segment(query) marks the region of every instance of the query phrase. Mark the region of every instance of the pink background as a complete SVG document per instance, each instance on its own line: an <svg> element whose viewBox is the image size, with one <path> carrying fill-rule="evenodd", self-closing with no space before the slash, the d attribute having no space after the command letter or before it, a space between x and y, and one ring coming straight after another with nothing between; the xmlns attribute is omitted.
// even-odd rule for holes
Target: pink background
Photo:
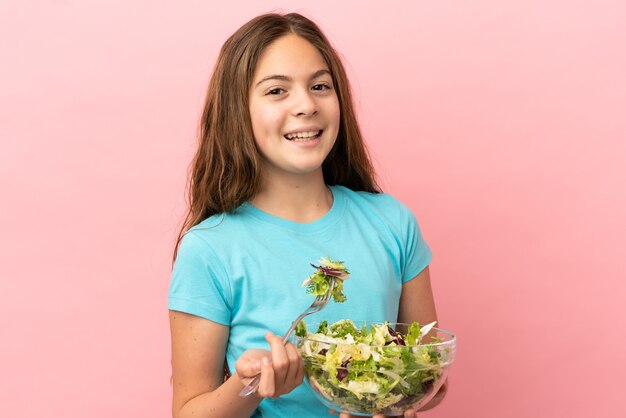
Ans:
<svg viewBox="0 0 626 418"><path fill-rule="evenodd" d="M0 210L0 331L0 417L168 417L170 405L169 336L166 303L172 248L182 212L186 168L194 148L196 125L210 71L222 43L237 27L258 13L275 9L304 12L318 21L345 57L359 101L360 116L385 187L413 209L435 254L431 269L441 325L458 332L459 356L452 370L450 395L443 405L422 417L619 417L626 409L624 398L625 305L626 161L626 4L622 1L421 1L387 2L283 1L173 2L172 1L3 1L0 6L0 187L3 195Z"/></svg>

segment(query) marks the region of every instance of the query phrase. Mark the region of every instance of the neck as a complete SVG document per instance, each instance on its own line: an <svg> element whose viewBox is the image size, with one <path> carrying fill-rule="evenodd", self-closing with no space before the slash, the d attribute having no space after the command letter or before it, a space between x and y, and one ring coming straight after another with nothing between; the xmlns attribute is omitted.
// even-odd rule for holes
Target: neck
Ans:
<svg viewBox="0 0 626 418"><path fill-rule="evenodd" d="M333 198L332 194L325 184L321 170L305 175L282 176L278 179L270 175L264 176L260 192L255 195L249 202L262 211L277 217L295 222L306 223L314 221L324 216L332 208Z"/></svg>

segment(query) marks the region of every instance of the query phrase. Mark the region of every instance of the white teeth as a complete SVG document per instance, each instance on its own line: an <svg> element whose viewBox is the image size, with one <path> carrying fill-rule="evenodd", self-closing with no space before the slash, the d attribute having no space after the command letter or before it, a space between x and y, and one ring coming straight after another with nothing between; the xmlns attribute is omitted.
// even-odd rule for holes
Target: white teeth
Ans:
<svg viewBox="0 0 626 418"><path fill-rule="evenodd" d="M306 139L314 137L320 134L321 131L316 131L300 132L287 134L284 136L288 139L297 139L295 138L302 139Z"/></svg>

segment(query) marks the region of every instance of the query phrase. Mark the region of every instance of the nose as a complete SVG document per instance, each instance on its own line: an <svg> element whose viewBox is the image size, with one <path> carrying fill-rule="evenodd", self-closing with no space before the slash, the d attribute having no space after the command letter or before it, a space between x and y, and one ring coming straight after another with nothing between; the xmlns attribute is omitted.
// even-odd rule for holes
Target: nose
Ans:
<svg viewBox="0 0 626 418"><path fill-rule="evenodd" d="M318 108L316 100L308 89L304 89L299 91L294 98L293 111L294 116L312 116L318 114Z"/></svg>

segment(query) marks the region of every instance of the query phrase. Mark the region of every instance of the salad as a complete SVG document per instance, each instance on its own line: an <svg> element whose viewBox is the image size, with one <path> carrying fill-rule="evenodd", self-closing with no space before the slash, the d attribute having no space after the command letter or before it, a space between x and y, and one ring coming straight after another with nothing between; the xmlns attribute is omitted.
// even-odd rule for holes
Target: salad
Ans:
<svg viewBox="0 0 626 418"><path fill-rule="evenodd" d="M303 281L302 286L307 288L307 293L316 296L323 296L327 291L330 285L329 280L332 276L336 279L334 288L332 290L332 295L335 302L346 302L346 297L343 293L343 281L349 278L350 273L342 261L332 261L329 257L318 260L319 266L311 264L312 267L316 268L316 272Z"/></svg>
<svg viewBox="0 0 626 418"><path fill-rule="evenodd" d="M308 332L303 320L296 326L296 343L305 361L305 368L310 386L329 402L329 406L339 405L342 409L367 413L380 412L392 415L400 414L408 407L415 404L433 392L435 383L442 380L449 364L447 347L442 349L441 339L433 338L423 345L418 345L436 322L422 326L416 322L409 325L405 332L397 331L387 323L366 325L359 328L352 320L342 320L329 325L326 321L321 323L315 333Z"/></svg>

